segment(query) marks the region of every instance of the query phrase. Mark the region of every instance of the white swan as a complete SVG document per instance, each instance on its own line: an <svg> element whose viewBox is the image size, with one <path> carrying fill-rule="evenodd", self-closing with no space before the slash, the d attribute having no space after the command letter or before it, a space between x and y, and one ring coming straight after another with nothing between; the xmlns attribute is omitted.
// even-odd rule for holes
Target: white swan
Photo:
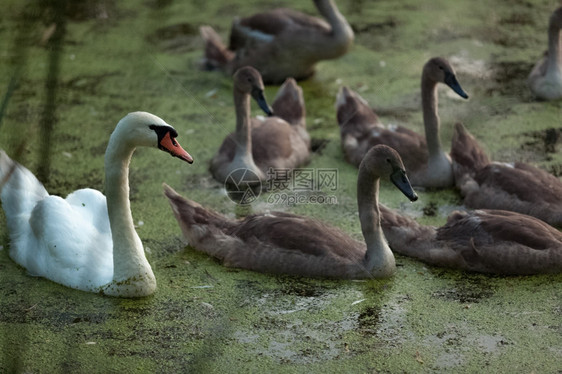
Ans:
<svg viewBox="0 0 562 374"><path fill-rule="evenodd" d="M30 171L9 158L4 151L0 151L0 185L2 206L5 212L11 242L9 253L14 261L28 270L30 274L43 277L72 288L122 297L140 297L152 294L156 288L156 280L144 253L143 245L134 228L129 199L128 169L131 157L137 146L155 146L189 163L193 162L192 158L176 141L177 132L159 117L145 112L135 112L127 115L118 123L109 140L105 155L105 186L107 198L99 191L91 189L83 189L73 192L65 199L50 195Z"/></svg>
<svg viewBox="0 0 562 374"><path fill-rule="evenodd" d="M543 58L536 63L528 78L528 84L531 90L539 98L545 100L556 100L562 98L562 51L560 34L562 27L562 7L558 7L552 14L549 21L548 34L548 52Z"/></svg>

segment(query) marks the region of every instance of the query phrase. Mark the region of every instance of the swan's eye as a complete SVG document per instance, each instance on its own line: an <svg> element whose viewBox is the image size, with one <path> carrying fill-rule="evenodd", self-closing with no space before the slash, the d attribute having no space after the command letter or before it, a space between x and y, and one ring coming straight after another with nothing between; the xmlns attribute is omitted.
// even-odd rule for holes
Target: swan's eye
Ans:
<svg viewBox="0 0 562 374"><path fill-rule="evenodd" d="M152 130L155 131L158 137L158 142L159 144L166 135L169 134L170 138L171 141L174 146L178 144L175 140L175 139L178 135L177 131L173 128L169 126L157 125L152 124L148 127Z"/></svg>
<svg viewBox="0 0 562 374"><path fill-rule="evenodd" d="M178 135L177 131L175 129L171 128L168 132L170 136L170 139L173 145L176 146L177 146L177 144L176 140L175 140Z"/></svg>

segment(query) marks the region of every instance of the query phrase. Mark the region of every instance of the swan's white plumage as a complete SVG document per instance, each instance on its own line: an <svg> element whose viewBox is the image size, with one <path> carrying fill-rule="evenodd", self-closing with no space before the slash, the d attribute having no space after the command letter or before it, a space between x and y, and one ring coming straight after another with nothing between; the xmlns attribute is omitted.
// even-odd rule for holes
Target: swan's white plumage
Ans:
<svg viewBox="0 0 562 374"><path fill-rule="evenodd" d="M2 189L1 198L6 217L11 240L10 255L15 262L26 268L31 275L44 277L76 289L92 291L112 281L113 273L112 241L105 197L98 191L90 189L77 190L65 199L49 195L43 186L31 172L22 166L14 163L2 150L0 154L0 173L12 172Z"/></svg>
<svg viewBox="0 0 562 374"><path fill-rule="evenodd" d="M11 258L34 276L40 276L72 288L93 292L101 291L101 287L111 282L113 278L113 245L105 196L101 192L91 189L78 190L68 195L66 199L49 194L42 185L29 170L17 163L8 180L2 188L1 199L6 218L11 241L9 253ZM10 169L13 161L2 151L0 155L0 175L5 175L5 165Z"/></svg>

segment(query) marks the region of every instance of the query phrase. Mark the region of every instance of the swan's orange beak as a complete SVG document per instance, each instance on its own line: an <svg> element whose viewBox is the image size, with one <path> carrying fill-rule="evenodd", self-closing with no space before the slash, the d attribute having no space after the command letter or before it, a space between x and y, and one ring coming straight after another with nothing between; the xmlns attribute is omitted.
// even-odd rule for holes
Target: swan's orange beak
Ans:
<svg viewBox="0 0 562 374"><path fill-rule="evenodd" d="M160 142L159 145L162 150L169 152L172 156L177 157L189 163L193 163L193 159L191 155L181 147L181 146L176 140L176 139L171 137L170 132L167 132Z"/></svg>

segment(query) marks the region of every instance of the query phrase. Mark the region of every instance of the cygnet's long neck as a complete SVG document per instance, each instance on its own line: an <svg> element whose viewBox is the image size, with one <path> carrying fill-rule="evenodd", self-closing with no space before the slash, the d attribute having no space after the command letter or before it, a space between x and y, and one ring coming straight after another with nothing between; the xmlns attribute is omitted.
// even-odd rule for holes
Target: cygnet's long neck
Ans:
<svg viewBox="0 0 562 374"><path fill-rule="evenodd" d="M117 128L110 137L105 156L105 190L113 244L114 276L114 281L126 280L139 275L144 279L153 275L152 271L145 256L143 247L134 227L129 198L129 165L135 147L122 141L121 137L123 133Z"/></svg>
<svg viewBox="0 0 562 374"><path fill-rule="evenodd" d="M354 33L346 19L339 11L333 0L314 0L315 4L319 12L331 26L332 30L330 37L329 45L322 45L322 50L318 50L324 54L323 58L332 58L339 57L347 51L354 38Z"/></svg>
<svg viewBox="0 0 562 374"><path fill-rule="evenodd" d="M395 267L395 260L392 252L387 243L382 230L380 222L380 213L378 205L379 176L373 173L363 166L359 171L357 186L357 196L359 215L362 231L367 247L364 260L365 270L375 277L385 277L393 274Z"/></svg>
<svg viewBox="0 0 562 374"><path fill-rule="evenodd" d="M562 21L562 9L558 9L557 12L552 15L549 25L548 32L548 51L547 70L546 74L562 74L562 60L561 39L560 37Z"/></svg>
<svg viewBox="0 0 562 374"><path fill-rule="evenodd" d="M422 75L421 87L422 103L423 117L427 146L430 159L441 155L442 151L441 141L439 136L440 122L437 110L438 106L437 82L429 78L425 72Z"/></svg>
<svg viewBox="0 0 562 374"><path fill-rule="evenodd" d="M236 116L235 145L235 158L251 159L252 151L251 131L250 124L250 95L239 90L238 88L234 87L234 101Z"/></svg>

